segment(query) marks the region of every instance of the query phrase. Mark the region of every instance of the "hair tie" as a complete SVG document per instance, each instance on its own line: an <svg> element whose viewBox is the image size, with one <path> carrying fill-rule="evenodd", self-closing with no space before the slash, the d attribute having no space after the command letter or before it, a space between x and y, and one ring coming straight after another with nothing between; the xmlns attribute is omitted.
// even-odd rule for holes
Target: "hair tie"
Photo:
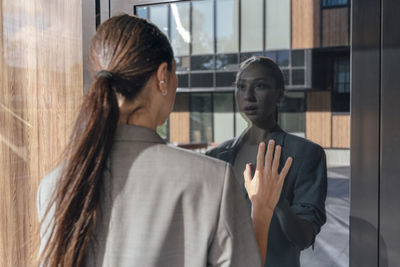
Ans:
<svg viewBox="0 0 400 267"><path fill-rule="evenodd" d="M103 77L109 79L113 78L113 73L110 72L106 70L102 70L98 72L96 76L98 77L96 78L99 78Z"/></svg>

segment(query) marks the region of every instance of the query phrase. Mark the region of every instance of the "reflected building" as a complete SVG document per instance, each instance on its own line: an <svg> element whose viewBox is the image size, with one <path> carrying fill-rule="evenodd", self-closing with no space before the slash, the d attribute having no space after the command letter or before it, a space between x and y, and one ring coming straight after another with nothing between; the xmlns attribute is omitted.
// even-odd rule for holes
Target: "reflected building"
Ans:
<svg viewBox="0 0 400 267"><path fill-rule="evenodd" d="M179 84L174 111L165 125L159 128L159 132L170 142L181 144L199 143L211 146L239 135L247 127L247 123L239 113L234 98L234 88L235 75L240 62L254 55L263 55L271 58L280 66L285 78L286 90L285 97L280 107L279 123L284 130L314 141L326 149L330 165L349 165L350 130L350 0L342 0L191 0L134 7L134 13L153 22L170 38L176 57Z"/></svg>

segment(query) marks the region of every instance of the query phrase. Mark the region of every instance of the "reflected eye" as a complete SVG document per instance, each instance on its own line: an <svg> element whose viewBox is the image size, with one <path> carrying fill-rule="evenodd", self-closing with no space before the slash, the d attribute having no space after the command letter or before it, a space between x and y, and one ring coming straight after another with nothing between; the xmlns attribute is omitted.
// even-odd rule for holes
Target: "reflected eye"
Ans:
<svg viewBox="0 0 400 267"><path fill-rule="evenodd" d="M242 84L237 84L236 87L238 90L244 90L245 88L246 87Z"/></svg>
<svg viewBox="0 0 400 267"><path fill-rule="evenodd" d="M258 83L257 85L256 83L256 88L262 89L266 88L266 85L262 83Z"/></svg>
<svg viewBox="0 0 400 267"><path fill-rule="evenodd" d="M265 90L266 89L271 89L271 86L269 84L265 83L257 83L255 86L256 89L261 89Z"/></svg>

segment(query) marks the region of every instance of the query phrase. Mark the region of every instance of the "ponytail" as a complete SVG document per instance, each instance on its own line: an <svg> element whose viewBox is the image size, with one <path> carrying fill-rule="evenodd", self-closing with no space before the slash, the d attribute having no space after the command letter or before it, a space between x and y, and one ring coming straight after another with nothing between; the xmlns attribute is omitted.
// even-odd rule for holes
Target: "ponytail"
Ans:
<svg viewBox="0 0 400 267"><path fill-rule="evenodd" d="M66 152L67 160L61 172L53 197L53 202L56 206L53 218L54 222L50 229L52 234L45 247L40 259L42 266L84 266L84 257L96 224L100 195L103 184L103 173L112 145L119 118L119 112L117 98L107 77L99 77L93 84L83 103ZM47 210L45 218L49 212L51 203Z"/></svg>

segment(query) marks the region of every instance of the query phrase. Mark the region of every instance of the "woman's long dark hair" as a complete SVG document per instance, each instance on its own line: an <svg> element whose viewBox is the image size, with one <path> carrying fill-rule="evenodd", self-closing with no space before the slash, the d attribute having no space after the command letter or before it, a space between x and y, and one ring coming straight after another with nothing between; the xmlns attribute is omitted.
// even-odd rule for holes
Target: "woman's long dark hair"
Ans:
<svg viewBox="0 0 400 267"><path fill-rule="evenodd" d="M112 18L101 24L91 42L90 53L90 61L93 72L99 74L95 78L81 108L66 151L66 157L51 201L45 216L51 216L52 223L49 228L50 236L41 254L39 262L40 266L84 266L85 255L92 237L98 215L98 210L103 182L103 172L111 149L119 118L119 110L117 98L117 94L129 99L135 98L162 62L168 62L168 70L172 69L173 53L169 42L165 35L155 26L147 21L134 16L121 15ZM49 211L54 208L54 214Z"/></svg>

